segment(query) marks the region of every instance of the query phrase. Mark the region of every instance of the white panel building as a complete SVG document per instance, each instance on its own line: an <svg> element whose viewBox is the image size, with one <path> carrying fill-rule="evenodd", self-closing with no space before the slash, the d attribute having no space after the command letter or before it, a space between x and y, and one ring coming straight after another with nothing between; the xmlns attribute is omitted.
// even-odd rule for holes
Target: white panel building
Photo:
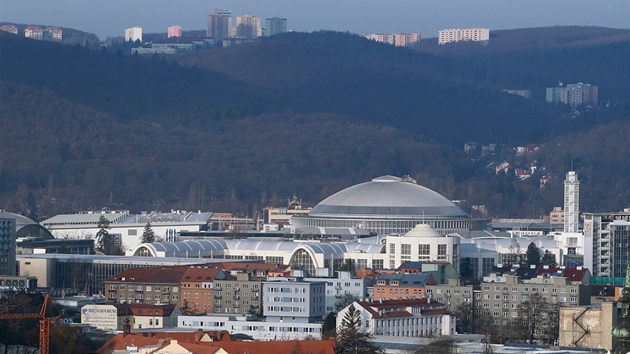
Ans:
<svg viewBox="0 0 630 354"><path fill-rule="evenodd" d="M570 171L566 174L566 178L564 182L564 232L573 233L579 232L579 180L575 171Z"/></svg>
<svg viewBox="0 0 630 354"><path fill-rule="evenodd" d="M142 28L138 26L134 26L134 27L127 28L125 31L125 41L127 42L131 41L132 42L138 41L142 42Z"/></svg>
<svg viewBox="0 0 630 354"><path fill-rule="evenodd" d="M438 44L443 44L452 42L467 41L476 41L480 42L489 40L489 28L458 28L456 29L448 29L440 30L438 34Z"/></svg>

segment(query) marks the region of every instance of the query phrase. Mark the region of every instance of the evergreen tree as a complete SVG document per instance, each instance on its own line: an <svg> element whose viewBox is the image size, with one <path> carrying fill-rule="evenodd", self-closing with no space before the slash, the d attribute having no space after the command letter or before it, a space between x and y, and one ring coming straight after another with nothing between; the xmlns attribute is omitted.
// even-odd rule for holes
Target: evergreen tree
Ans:
<svg viewBox="0 0 630 354"><path fill-rule="evenodd" d="M351 304L348 309L337 332L337 344L336 353L354 353L358 354L363 353L382 353L382 350L372 344L373 335L370 333L363 330L361 323L361 312L355 308L354 304Z"/></svg>
<svg viewBox="0 0 630 354"><path fill-rule="evenodd" d="M535 265L536 267L540 266L541 262L541 253L539 248L532 242L531 242L528 247L526 252L527 264L530 265Z"/></svg>
<svg viewBox="0 0 630 354"><path fill-rule="evenodd" d="M337 336L336 335L336 317L335 312L330 312L326 318L323 324L322 329L322 339L326 339Z"/></svg>
<svg viewBox="0 0 630 354"><path fill-rule="evenodd" d="M551 267L557 267L557 264L555 254L551 253L549 250L545 250L545 251L542 258L542 264Z"/></svg>
<svg viewBox="0 0 630 354"><path fill-rule="evenodd" d="M154 231L153 231L149 222L147 222L142 235L142 239L141 242L144 243L152 243L156 241L156 239Z"/></svg>
<svg viewBox="0 0 630 354"><path fill-rule="evenodd" d="M105 216L101 215L98 222L98 226L99 230L95 237L96 245L96 249L102 252L105 252L105 248L108 243L111 243L111 237L108 230L110 229L110 222Z"/></svg>

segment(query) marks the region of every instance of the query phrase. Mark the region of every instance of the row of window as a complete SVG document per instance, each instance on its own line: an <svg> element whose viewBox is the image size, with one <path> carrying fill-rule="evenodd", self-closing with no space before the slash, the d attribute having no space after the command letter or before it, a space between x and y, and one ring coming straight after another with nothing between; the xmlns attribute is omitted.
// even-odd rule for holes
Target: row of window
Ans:
<svg viewBox="0 0 630 354"><path fill-rule="evenodd" d="M110 285L110 290L117 290L140 291L145 291L149 292L151 291L158 292L162 291L167 292L171 291L171 287L167 286L161 287L162 286L157 286L127 285L129 286L123 285ZM180 288L176 286L172 288L172 292L178 292Z"/></svg>
<svg viewBox="0 0 630 354"><path fill-rule="evenodd" d="M157 295L153 296L150 294L127 294L127 296L121 292L118 297L120 299L124 301L125 297L129 300L137 299L138 300L148 300L146 301L152 300L161 301L159 300L165 301L176 300L180 299L178 295L172 295L172 297L169 295L161 295L163 296ZM116 299L116 293L109 293L109 299Z"/></svg>
<svg viewBox="0 0 630 354"><path fill-rule="evenodd" d="M503 291L508 291L508 287L494 286L494 292ZM531 292L534 293L540 292L538 287L531 287ZM511 287L511 292L520 292L518 287L515 286ZM550 288L546 287L543 287L542 290L543 293L549 293ZM570 288L570 293L574 294L578 293L576 288ZM567 288L559 288L559 293L566 293ZM529 292L529 287L522 287L522 292ZM551 293L558 293L558 288L551 288ZM491 287L489 286L484 286L483 289L485 291L490 291Z"/></svg>

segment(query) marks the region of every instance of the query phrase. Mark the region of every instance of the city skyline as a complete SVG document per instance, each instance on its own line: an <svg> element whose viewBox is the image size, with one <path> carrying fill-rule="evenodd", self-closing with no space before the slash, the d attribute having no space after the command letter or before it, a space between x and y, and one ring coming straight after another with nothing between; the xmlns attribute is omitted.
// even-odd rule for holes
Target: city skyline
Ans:
<svg viewBox="0 0 630 354"><path fill-rule="evenodd" d="M211 1L192 0L182 3L159 0L150 3L146 1L124 2L119 0L109 1L80 2L76 0L67 0L57 3L36 0L29 2L1 2L0 7L0 21L22 24L51 25L75 29L95 34L101 39L113 36L122 36L126 28L140 25L145 33L166 32L167 28L175 24L181 25L184 30L205 30L207 16L217 7L232 10L232 17L249 14L261 17L261 22L266 18L277 16L288 19L289 30L300 31L334 30L358 33L385 33L408 32L421 33L423 38L437 37L439 30L449 28L484 27L495 30L533 27L577 25L622 28L630 28L630 3L622 0L611 0L594 6L585 0L572 1L564 0L549 2L540 0L513 2L490 0L467 2L453 0L445 1L419 1L403 0L384 7L379 0L351 0L341 3L325 0L315 2L280 0L273 0L261 3L249 0Z"/></svg>

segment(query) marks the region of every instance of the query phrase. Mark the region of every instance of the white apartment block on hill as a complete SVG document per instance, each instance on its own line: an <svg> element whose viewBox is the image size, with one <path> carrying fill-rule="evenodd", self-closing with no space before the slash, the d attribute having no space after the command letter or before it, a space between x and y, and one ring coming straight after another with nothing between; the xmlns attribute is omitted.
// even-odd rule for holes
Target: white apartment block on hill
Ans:
<svg viewBox="0 0 630 354"><path fill-rule="evenodd" d="M438 36L438 44L443 44L451 42L468 41L489 41L489 28L458 28L456 29L446 29L439 31Z"/></svg>

